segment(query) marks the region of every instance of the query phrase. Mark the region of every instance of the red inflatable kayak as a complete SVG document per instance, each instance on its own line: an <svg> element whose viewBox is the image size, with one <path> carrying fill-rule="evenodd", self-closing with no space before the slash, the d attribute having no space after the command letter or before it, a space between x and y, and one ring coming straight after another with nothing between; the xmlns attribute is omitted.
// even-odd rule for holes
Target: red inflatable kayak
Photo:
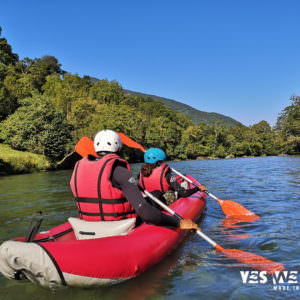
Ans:
<svg viewBox="0 0 300 300"><path fill-rule="evenodd" d="M54 288L62 286L70 286L89 287L115 284L139 275L160 261L172 251L182 240L187 231L148 224L143 224L133 229L127 234L100 238L77 240L71 225L67 222L43 233L38 233L33 242L25 243L23 238L6 241L0 247L0 270L3 275L11 279L26 279L45 287ZM196 220L201 216L206 204L206 194L198 192L187 198L182 198L169 205L173 210L184 218Z"/></svg>

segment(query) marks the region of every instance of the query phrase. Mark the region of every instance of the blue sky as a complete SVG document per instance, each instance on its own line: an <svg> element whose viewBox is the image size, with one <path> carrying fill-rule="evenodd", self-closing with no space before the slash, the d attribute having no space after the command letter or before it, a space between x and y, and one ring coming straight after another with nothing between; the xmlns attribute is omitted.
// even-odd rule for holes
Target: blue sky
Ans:
<svg viewBox="0 0 300 300"><path fill-rule="evenodd" d="M28 57L33 58L52 55L58 59L63 69L74 74L85 75L117 81L126 89L152 94L177 100L203 111L222 113L250 126L264 119L274 126L278 115L284 107L290 104L289 98L293 94L300 95L300 27L299 23L300 1L294 0L232 0L142 1L125 0L113 1L66 1L22 1L16 0L0 4L0 25L2 29L2 36L6 38L20 58Z"/></svg>

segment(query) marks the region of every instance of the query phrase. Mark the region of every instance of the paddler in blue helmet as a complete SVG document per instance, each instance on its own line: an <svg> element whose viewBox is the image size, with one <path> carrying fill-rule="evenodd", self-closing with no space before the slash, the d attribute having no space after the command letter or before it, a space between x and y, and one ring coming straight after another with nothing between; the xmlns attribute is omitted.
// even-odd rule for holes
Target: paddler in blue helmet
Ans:
<svg viewBox="0 0 300 300"><path fill-rule="evenodd" d="M158 148L149 148L144 154L144 163L142 166L139 177L139 183L141 187L152 193L156 197L168 204L172 203L176 198L187 197L199 191L198 187L188 189L184 188L182 184L181 185L173 174L172 175L171 168L164 162L166 159L166 154L162 149ZM203 185L201 185L201 191L205 191L206 187ZM171 190L174 193L170 193Z"/></svg>

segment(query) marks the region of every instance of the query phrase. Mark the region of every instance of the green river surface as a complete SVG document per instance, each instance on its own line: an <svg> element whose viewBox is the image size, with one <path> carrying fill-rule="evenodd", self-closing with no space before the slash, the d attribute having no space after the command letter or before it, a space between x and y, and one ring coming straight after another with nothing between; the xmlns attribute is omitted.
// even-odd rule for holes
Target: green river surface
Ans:
<svg viewBox="0 0 300 300"><path fill-rule="evenodd" d="M97 299L249 299L300 299L300 156L290 157L265 157L199 161L169 162L171 166L185 174L189 174L207 186L209 191L223 199L231 199L241 204L261 217L258 221L250 223L227 224L219 204L214 199L208 199L207 210L200 225L204 233L224 247L230 249L238 249L257 254L283 264L289 273L293 271L296 276L291 284L284 282L274 286L272 275L267 275L267 282L264 283L254 275L254 283L249 283L249 277L244 283L239 271L252 271L250 268L219 254L197 235L191 233L183 243L161 262L138 277L118 285L94 289L67 288L53 292L31 283L9 280L0 275L0 299L54 299L58 300ZM11 238L25 235L33 213L41 209L45 215L41 228L41 232L64 222L70 216L78 216L69 186L72 170L0 177L0 222L0 243ZM140 165L133 166L133 173L137 173ZM275 290L280 285L281 291Z"/></svg>

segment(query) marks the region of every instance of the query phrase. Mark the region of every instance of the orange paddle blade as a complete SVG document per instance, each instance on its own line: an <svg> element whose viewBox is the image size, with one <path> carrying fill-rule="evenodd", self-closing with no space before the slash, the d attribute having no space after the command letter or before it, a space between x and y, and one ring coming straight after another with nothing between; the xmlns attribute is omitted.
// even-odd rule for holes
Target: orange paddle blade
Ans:
<svg viewBox="0 0 300 300"><path fill-rule="evenodd" d="M238 203L234 201L230 200L223 200L217 199L217 200L221 206L221 207L223 211L226 216L241 216L245 217L245 221L247 222L248 221L255 221L259 219L259 216L258 216L244 207ZM249 217L249 218L247 221L247 217Z"/></svg>
<svg viewBox="0 0 300 300"><path fill-rule="evenodd" d="M96 156L98 156L95 151L94 148L94 144L92 140L90 138L86 137L82 137L79 141L75 146L75 151L80 155L83 157L87 156L89 154Z"/></svg>
<svg viewBox="0 0 300 300"><path fill-rule="evenodd" d="M270 274L279 271L279 272L285 270L284 265L280 264L281 263L274 262L262 256L247 252L236 249L225 249L220 246L220 245L216 245L216 250L220 251L227 257L238 261L258 270L265 271Z"/></svg>
<svg viewBox="0 0 300 300"><path fill-rule="evenodd" d="M146 152L146 150L139 144L131 139L126 135L123 133L118 133L119 137L120 135L121 141L122 143L129 147L138 149L142 151L142 152Z"/></svg>

